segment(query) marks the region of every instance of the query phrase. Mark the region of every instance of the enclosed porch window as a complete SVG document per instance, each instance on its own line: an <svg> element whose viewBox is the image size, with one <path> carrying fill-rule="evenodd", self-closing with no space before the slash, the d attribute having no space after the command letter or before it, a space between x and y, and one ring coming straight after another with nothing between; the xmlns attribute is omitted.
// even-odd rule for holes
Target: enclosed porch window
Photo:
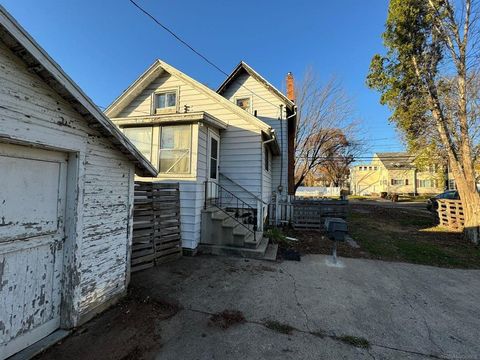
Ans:
<svg viewBox="0 0 480 360"><path fill-rule="evenodd" d="M183 174L190 173L191 141L191 125L177 125L175 126L164 126L160 127L160 137L159 160L159 169L160 173L175 174Z"/></svg>
<svg viewBox="0 0 480 360"><path fill-rule="evenodd" d="M128 128L124 128L123 131L127 137L144 156L150 161L152 161L152 137L153 131L152 127L132 127Z"/></svg>
<svg viewBox="0 0 480 360"><path fill-rule="evenodd" d="M170 125L172 126L140 127L129 127L123 128L123 132L129 139L148 160L153 161L157 160L156 166L160 173L167 174L189 174L191 170L191 157L192 129L192 125ZM153 156L154 153L158 153L158 158Z"/></svg>

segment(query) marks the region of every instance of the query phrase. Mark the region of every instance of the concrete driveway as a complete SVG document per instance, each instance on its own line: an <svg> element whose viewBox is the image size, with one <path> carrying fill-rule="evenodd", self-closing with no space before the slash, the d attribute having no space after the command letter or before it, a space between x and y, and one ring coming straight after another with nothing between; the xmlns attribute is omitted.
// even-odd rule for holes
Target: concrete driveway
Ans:
<svg viewBox="0 0 480 360"><path fill-rule="evenodd" d="M133 275L131 284L141 292L146 292L154 298L168 299L179 302L183 308L177 315L161 323L161 348L157 359L432 359L480 359L480 270L454 270L407 264L355 259L342 259L344 268L327 266L327 256L310 255L302 258L302 262L288 262L278 263L230 258L198 256L155 268ZM247 322L224 329L209 325L210 315L227 309L238 310L244 313ZM291 326L296 329L289 335L272 330L264 325L266 320L274 320ZM369 349L360 348L344 342L342 336L367 339L370 345Z"/></svg>

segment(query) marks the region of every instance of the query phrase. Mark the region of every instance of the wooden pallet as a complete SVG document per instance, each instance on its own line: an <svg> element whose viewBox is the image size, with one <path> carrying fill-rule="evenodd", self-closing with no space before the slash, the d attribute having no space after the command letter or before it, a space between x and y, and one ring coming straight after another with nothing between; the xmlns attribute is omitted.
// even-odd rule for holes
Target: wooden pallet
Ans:
<svg viewBox="0 0 480 360"><path fill-rule="evenodd" d="M463 230L465 221L462 204L460 200L454 200L438 199L437 202L438 204L437 213L439 225L453 229L458 230Z"/></svg>
<svg viewBox="0 0 480 360"><path fill-rule="evenodd" d="M182 254L180 227L180 196L178 183L164 183L142 182L136 181L135 186L134 208L133 223L133 237L131 261L131 271L133 272L145 269L155 265L179 258Z"/></svg>

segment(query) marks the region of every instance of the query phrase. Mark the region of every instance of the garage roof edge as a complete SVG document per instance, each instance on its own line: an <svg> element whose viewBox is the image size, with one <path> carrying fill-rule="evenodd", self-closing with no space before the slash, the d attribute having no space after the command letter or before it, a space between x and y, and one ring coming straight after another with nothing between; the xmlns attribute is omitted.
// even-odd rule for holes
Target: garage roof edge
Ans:
<svg viewBox="0 0 480 360"><path fill-rule="evenodd" d="M107 117L81 89L27 32L6 10L5 8L0 5L0 31L0 37L14 53L27 63L28 67L50 85L55 91L72 105L76 111L77 111L90 122L99 124L98 130L106 137L131 161L135 164L137 175L146 176L156 176L158 172L155 168Z"/></svg>

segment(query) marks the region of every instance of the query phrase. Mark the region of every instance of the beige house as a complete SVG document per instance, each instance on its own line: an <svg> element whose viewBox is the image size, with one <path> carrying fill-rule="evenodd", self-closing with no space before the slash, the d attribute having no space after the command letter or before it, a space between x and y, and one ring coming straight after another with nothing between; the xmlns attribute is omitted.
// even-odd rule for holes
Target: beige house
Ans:
<svg viewBox="0 0 480 360"><path fill-rule="evenodd" d="M380 195L382 192L400 194L436 194L445 190L445 183L441 166L430 166L424 169L419 169L415 166L414 161L415 157L405 152L390 152L386 153L375 153L370 164L360 164L352 167L350 177L351 193L354 195Z"/></svg>
<svg viewBox="0 0 480 360"><path fill-rule="evenodd" d="M108 108L105 113L159 170L159 176L147 180L158 182L176 182L180 184L181 202L180 206L182 242L183 248L194 252L202 244L204 250L226 249L234 251L244 248L252 249L262 255L269 241L262 237L263 224L273 195L278 199L282 199L293 193L293 137L295 125L296 109L293 99L293 78L289 75L292 84L290 96L283 94L245 63L241 62L221 85L216 92L163 61L157 60L123 93Z"/></svg>

